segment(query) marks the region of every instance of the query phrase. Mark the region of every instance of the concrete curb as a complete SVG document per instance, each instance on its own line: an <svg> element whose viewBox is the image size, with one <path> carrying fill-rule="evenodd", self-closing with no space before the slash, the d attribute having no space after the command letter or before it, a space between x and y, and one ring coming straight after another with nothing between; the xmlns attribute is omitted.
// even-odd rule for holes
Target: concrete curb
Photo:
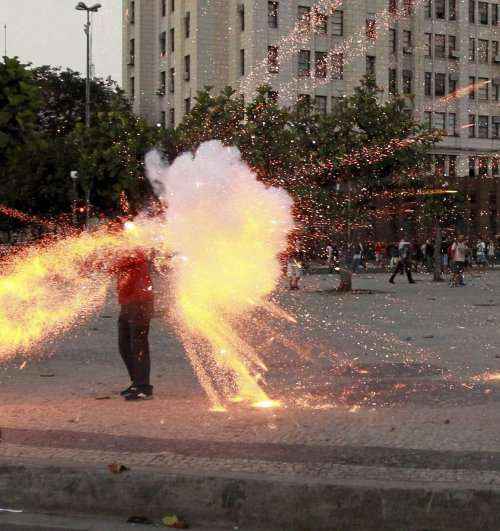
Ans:
<svg viewBox="0 0 500 531"><path fill-rule="evenodd" d="M304 481L297 479L284 480L266 477L223 474L199 476L182 473L163 473L150 469L135 469L121 475L112 475L105 467L45 464L20 461L14 464L0 461L0 499L2 506L34 511L62 511L69 513L129 516L135 514L158 518L169 512L180 514L191 523L219 524L224 523L238 526L243 530L265 529L269 531L404 531L470 531L474 529L485 531L499 531L500 489L451 484L413 484L348 481L338 482Z"/></svg>

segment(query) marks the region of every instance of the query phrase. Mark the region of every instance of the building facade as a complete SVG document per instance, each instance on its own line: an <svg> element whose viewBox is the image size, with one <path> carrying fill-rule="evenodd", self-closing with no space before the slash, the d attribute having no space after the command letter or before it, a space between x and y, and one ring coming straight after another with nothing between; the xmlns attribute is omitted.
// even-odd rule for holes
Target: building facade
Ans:
<svg viewBox="0 0 500 531"><path fill-rule="evenodd" d="M152 123L174 127L191 108L197 92L207 86L213 87L214 94L229 84L247 99L251 98L257 86L265 82L271 84L281 105L293 105L299 97L310 98L320 112L331 112L338 98L351 93L366 73L372 74L386 95L396 92L410 95L407 108L418 120L445 131L447 135L434 152L434 171L447 177L452 185L468 189L469 230L474 234L495 234L500 231L500 188L498 152L500 148L500 9L496 0L350 0L338 1L308 0L123 0L123 84L136 112Z"/></svg>

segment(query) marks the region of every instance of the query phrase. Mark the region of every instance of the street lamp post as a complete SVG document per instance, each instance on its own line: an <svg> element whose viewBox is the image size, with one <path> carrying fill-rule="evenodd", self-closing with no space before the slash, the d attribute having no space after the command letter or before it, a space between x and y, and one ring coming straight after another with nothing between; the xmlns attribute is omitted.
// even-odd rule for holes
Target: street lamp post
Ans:
<svg viewBox="0 0 500 531"><path fill-rule="evenodd" d="M87 17L87 21L84 27L84 32L86 36L86 88L85 111L85 118L86 128L90 129L90 76L91 72L90 41L91 28L90 13L96 13L102 6L98 3L89 7L84 2L80 2L76 5L75 9L79 11L86 11ZM88 225L90 202L90 196L92 185L92 181L89 181L86 200L86 220Z"/></svg>

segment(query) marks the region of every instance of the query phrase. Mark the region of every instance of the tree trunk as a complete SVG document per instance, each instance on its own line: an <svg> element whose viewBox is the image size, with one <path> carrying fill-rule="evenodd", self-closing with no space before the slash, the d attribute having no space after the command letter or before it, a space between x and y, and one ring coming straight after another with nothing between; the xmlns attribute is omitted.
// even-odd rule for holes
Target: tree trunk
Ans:
<svg viewBox="0 0 500 531"><path fill-rule="evenodd" d="M336 291L343 292L348 292L352 291L352 272L344 265L339 268L340 283Z"/></svg>
<svg viewBox="0 0 500 531"><path fill-rule="evenodd" d="M436 237L435 236L434 255L434 262L433 281L438 282L443 281L441 259L441 253L442 237L441 226L437 222L435 231Z"/></svg>

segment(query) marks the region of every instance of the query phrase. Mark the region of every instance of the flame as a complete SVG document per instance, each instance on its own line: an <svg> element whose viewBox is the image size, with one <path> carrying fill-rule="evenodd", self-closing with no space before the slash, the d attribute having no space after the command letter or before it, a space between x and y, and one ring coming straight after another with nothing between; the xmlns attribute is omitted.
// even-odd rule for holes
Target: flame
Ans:
<svg viewBox="0 0 500 531"><path fill-rule="evenodd" d="M99 309L104 302L111 277L101 267L101 271L93 266L96 262L106 263L113 259L115 253L146 245L151 245L151 239L145 230L124 231L114 234L104 229L93 232L74 235L54 241L48 241L30 248L18 255L5 264L5 271L0 277L0 362L9 359L21 352L27 356L35 346L69 329L78 321Z"/></svg>

